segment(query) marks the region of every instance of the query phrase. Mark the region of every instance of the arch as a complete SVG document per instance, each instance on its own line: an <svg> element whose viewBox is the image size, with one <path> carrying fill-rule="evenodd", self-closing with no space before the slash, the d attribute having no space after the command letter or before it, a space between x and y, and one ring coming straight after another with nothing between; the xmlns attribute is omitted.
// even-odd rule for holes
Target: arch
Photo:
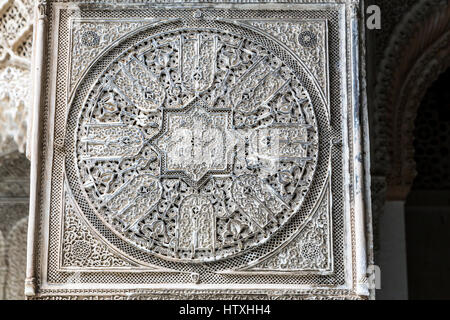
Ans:
<svg viewBox="0 0 450 320"><path fill-rule="evenodd" d="M27 237L28 216L18 221L14 226L9 233L7 240L8 245L6 258L7 260L7 269L5 289L5 299L12 300L20 300L24 299L24 291L25 275L26 259Z"/></svg>
<svg viewBox="0 0 450 320"><path fill-rule="evenodd" d="M410 190L416 174L414 156L414 140L413 131L417 110L428 88L450 64L450 49L449 45L450 35L449 23L450 19L450 8L445 0L422 0L417 3L406 15L395 31L385 52L379 75L377 79L374 126L374 137L373 144L374 156L373 175L379 177L385 177L387 185L386 196L388 200L405 200Z"/></svg>

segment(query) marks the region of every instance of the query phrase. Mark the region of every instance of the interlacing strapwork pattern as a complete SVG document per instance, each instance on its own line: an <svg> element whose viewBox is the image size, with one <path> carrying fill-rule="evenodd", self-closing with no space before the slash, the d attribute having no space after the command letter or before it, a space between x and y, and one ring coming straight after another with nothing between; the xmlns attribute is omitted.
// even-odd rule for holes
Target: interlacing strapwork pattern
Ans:
<svg viewBox="0 0 450 320"><path fill-rule="evenodd" d="M159 257L175 261L208 262L234 256L267 241L299 210L311 184L318 159L319 138L316 120L310 96L293 70L272 52L260 45L240 36L214 30L192 28L176 30L148 38L134 45L116 58L99 77L89 94L79 116L76 134L76 164L81 186L99 218L130 244ZM94 45L98 42L92 34L85 42Z"/></svg>

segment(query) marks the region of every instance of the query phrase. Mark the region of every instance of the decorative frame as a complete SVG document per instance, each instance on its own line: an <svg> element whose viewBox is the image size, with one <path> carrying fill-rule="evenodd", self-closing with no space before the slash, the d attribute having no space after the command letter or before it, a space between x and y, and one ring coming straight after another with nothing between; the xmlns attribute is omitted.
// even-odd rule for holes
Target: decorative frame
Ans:
<svg viewBox="0 0 450 320"><path fill-rule="evenodd" d="M28 240L26 295L30 298L54 299L58 298L185 299L300 298L368 299L370 293L366 270L371 255L370 190L368 168L367 114L365 97L364 34L361 28L363 12L360 1L326 0L259 3L236 1L179 3L175 1L136 1L126 4L107 1L103 3L54 1L37 2L33 75L34 79L31 146L32 154L30 213ZM74 133L70 136L70 119L76 112L77 99L86 97L82 87L93 89L96 64L105 63L118 56L114 50L125 49L161 25L163 30L172 23L202 28L202 24L221 25L238 34L240 29L256 39L270 39L275 52L286 61L295 57L295 62L286 62L301 77L302 86L306 86L318 117L319 149L317 172L312 180L319 187L305 196L312 204L302 207L306 214L294 213L294 217L276 231L280 242L272 237L235 256L194 264L165 261L151 253L142 253L126 239L121 239L81 202L74 177L70 172ZM310 228L315 236L321 234L325 264L304 266L285 270L279 262L295 241L305 241L303 230ZM97 24L116 24L120 33L99 33ZM244 264L251 256L259 257L251 263ZM291 39L296 34L298 45ZM204 271L206 262L211 271ZM313 50L318 44L323 50ZM232 269L225 266L234 263Z"/></svg>

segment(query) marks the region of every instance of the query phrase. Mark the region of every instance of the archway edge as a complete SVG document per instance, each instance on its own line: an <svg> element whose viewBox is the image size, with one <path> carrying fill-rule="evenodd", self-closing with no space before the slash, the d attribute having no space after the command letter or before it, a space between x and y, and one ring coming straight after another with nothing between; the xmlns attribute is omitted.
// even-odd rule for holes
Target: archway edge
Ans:
<svg viewBox="0 0 450 320"><path fill-rule="evenodd" d="M372 175L379 177L385 177L387 186L386 199L404 201L409 193L416 175L416 168L414 158L414 139L413 132L417 111L427 90L431 85L450 65L449 43L450 35L449 25L450 19L450 9L446 0L423 0L414 5L397 27L385 52L379 75L377 79L375 108L373 149L374 157Z"/></svg>

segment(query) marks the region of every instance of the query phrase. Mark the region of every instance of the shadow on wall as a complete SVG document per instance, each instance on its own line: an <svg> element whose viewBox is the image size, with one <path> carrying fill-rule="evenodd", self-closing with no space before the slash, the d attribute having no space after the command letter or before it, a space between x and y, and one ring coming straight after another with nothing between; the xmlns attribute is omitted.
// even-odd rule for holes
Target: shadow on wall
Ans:
<svg viewBox="0 0 450 320"><path fill-rule="evenodd" d="M449 253L450 241L450 163L449 159L450 147L450 94L448 87L450 80L450 68L432 84L420 106L415 123L414 141L417 176L414 182L412 190L407 200L405 208L405 221L407 256L409 299L450 299L450 276L450 257Z"/></svg>

